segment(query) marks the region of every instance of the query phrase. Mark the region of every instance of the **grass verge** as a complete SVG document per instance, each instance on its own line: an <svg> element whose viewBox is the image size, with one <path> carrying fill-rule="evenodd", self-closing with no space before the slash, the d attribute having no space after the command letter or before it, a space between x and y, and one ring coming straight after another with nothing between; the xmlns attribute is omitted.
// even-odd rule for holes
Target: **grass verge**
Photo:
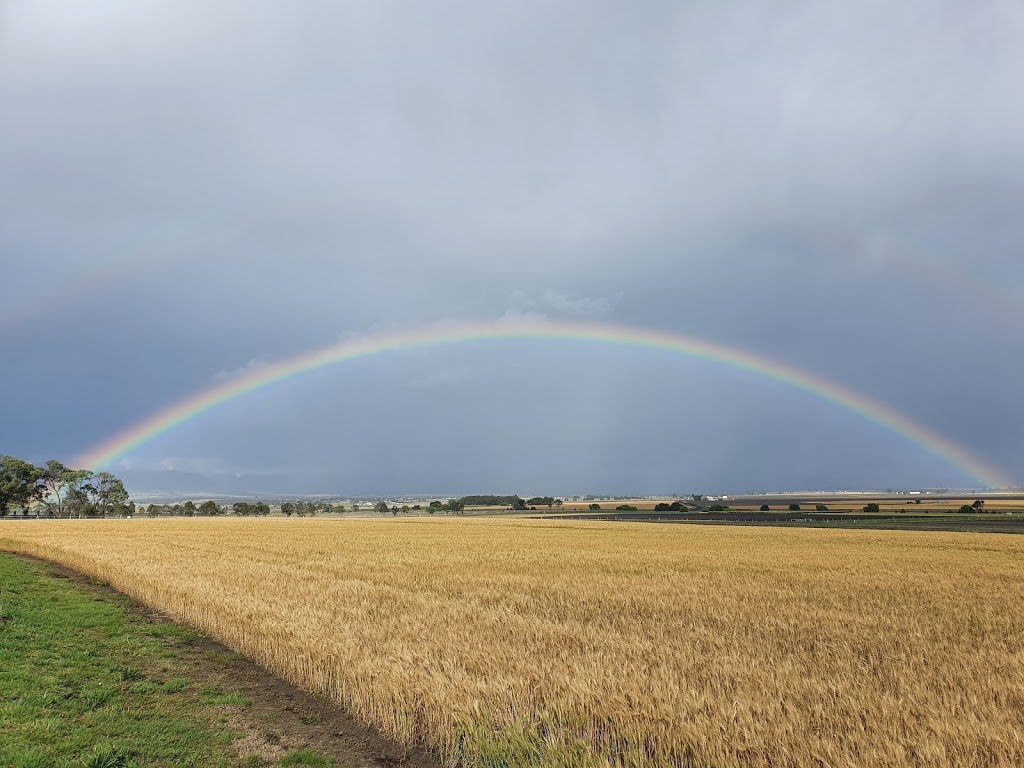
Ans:
<svg viewBox="0 0 1024 768"><path fill-rule="evenodd" d="M236 745L237 735L228 724L234 713L252 703L240 693L196 685L181 650L199 636L192 629L169 623L151 623L128 609L128 599L116 593L100 593L69 578L56 578L49 565L0 554L0 765L15 768L145 768L166 767L223 768L277 764L333 766L338 764L311 752L269 763L251 755L241 757Z"/></svg>

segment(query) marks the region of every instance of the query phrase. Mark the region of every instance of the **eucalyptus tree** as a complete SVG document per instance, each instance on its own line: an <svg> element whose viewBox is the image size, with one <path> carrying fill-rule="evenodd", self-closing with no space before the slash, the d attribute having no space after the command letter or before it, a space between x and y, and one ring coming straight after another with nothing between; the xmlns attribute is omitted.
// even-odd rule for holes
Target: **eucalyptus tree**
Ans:
<svg viewBox="0 0 1024 768"><path fill-rule="evenodd" d="M208 516L216 516L222 513L221 507L213 500L206 500L199 505L198 512L199 515Z"/></svg>
<svg viewBox="0 0 1024 768"><path fill-rule="evenodd" d="M67 467L57 460L49 460L41 470L38 484L40 488L40 497L51 516L64 517L67 512L65 503L69 496L73 494L75 503L81 502L81 485L93 475L89 470L75 470Z"/></svg>
<svg viewBox="0 0 1024 768"><path fill-rule="evenodd" d="M79 517L108 516L114 515L122 516L131 512L133 508L130 503L128 494L121 480L108 472L93 473L87 470L75 472L72 482L68 485L63 504L63 513Z"/></svg>
<svg viewBox="0 0 1024 768"><path fill-rule="evenodd" d="M39 488L39 482L42 470L30 463L12 456L0 456L0 517L6 516L13 506L25 508L34 500L38 498Z"/></svg>

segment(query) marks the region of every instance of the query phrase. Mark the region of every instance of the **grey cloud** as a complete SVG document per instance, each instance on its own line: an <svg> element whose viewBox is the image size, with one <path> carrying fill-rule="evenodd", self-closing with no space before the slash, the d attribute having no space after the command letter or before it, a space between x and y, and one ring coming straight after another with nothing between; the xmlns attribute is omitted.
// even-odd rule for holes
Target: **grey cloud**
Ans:
<svg viewBox="0 0 1024 768"><path fill-rule="evenodd" d="M1016 96L1024 63L1024 16L1011 4L954 2L777 4L752 2L687 4L537 3L169 3L6 3L0 10L0 95L10 115L0 125L0 343L23 378L0 382L0 396L58 404L48 424L11 414L3 451L70 453L225 374L355 336L440 322L572 318L674 330L752 350L842 381L950 435L1010 473L1024 461L1015 433L1024 419L1013 384L1023 372L1024 272L1019 202L1024 180L1024 103ZM419 370L393 369L411 385L386 399L373 385L357 390L375 421L341 412L344 447L284 387L261 394L254 424L211 417L140 451L139 460L205 455L226 467L329 479L334 466L360 467L343 476L365 488L469 482L469 468L496 483L573 481L668 488L673 456L720 482L867 482L905 459L906 477L951 484L965 481L894 438L869 435L846 421L817 454L790 440L783 454L767 462L765 442L736 427L693 424L686 448L656 426L677 416L672 400L640 397L610 372L624 363L613 351L576 386L527 387L528 374L507 373L524 398L514 420L489 412L477 389L513 387L488 369L469 376L471 351L418 358ZM500 434L532 413L579 437L570 450L555 445L537 460L478 435L481 423ZM464 472L441 461L422 466L379 433L413 435L443 429ZM778 433L769 389L750 381L746 420ZM309 396L313 414L338 407L327 385ZM710 389L706 409L731 414L737 406ZM650 436L634 456L621 448L640 426ZM805 404L791 411L794 423L813 427L815 408ZM216 457L197 450L221 424ZM518 347L510 364L541 365Z"/></svg>

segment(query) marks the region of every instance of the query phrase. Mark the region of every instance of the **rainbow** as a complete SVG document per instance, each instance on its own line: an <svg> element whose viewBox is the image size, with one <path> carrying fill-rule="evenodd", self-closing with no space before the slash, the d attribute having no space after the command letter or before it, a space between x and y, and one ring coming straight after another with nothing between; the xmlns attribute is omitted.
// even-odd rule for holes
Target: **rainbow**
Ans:
<svg viewBox="0 0 1024 768"><path fill-rule="evenodd" d="M523 340L555 340L629 346L669 352L719 363L793 386L902 436L990 488L1011 486L1010 481L953 442L884 405L816 375L748 352L686 335L633 327L570 322L534 321L509 323L460 324L381 334L333 344L250 371L189 396L131 426L76 458L76 465L98 470L117 462L132 451L175 428L229 402L266 387L337 364L386 353L478 341Z"/></svg>

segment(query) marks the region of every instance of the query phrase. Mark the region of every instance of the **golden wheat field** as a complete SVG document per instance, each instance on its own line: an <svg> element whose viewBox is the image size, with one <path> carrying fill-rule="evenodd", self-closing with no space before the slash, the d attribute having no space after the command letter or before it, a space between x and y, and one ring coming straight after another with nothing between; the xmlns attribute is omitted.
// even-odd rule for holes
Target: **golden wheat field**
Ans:
<svg viewBox="0 0 1024 768"><path fill-rule="evenodd" d="M577 766L871 766L1024 766L1024 538L989 534L712 527L470 518L435 520L356 520L206 519L25 522L0 528L0 547L64 562L205 631L290 679L329 698L401 742L432 744L450 764Z"/></svg>

